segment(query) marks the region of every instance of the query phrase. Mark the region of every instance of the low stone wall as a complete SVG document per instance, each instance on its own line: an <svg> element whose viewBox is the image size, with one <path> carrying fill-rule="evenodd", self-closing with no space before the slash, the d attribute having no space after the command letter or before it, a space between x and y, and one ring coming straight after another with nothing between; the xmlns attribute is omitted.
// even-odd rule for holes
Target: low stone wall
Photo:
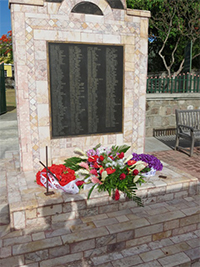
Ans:
<svg viewBox="0 0 200 267"><path fill-rule="evenodd" d="M182 94L179 93L175 94L147 94L146 99L146 137L150 137L153 136L153 129L163 129L174 128L176 127L175 116L175 109L200 109L200 93L194 93Z"/></svg>

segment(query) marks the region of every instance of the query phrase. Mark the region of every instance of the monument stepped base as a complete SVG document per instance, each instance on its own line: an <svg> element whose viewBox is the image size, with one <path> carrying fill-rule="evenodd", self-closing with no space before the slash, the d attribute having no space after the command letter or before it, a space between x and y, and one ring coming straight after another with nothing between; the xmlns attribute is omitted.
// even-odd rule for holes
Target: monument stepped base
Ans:
<svg viewBox="0 0 200 267"><path fill-rule="evenodd" d="M115 201L105 193L101 194L95 191L91 196L91 200L87 200L87 191L76 195L72 195L54 190L55 194L48 196L44 195L46 189L35 184L35 173L20 173L17 169L17 155L12 154L12 158L6 160L1 166L1 170L7 183L7 194L1 195L4 199L3 205L6 206L5 196L9 205L9 214L10 222L6 220L1 223L0 227L1 237L0 246L1 250L0 259L0 266L28 266L32 267L59 266L104 266L108 267L115 266L198 266L199 262L199 210L198 179L190 176L165 164L163 171L150 178L148 183L144 184L139 188L138 193L144 203L144 207L138 207L135 202L126 200L122 195L119 201ZM166 178L159 178L160 174Z"/></svg>

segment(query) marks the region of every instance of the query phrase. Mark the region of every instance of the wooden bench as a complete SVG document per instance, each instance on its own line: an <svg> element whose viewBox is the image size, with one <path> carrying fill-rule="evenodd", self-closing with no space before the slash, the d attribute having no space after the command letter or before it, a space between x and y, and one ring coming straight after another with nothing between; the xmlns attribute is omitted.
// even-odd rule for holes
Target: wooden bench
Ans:
<svg viewBox="0 0 200 267"><path fill-rule="evenodd" d="M193 150L195 142L195 141L200 140L200 109L196 110L175 110L176 118L176 139L175 150L177 150L179 146L179 139L182 138L189 140L191 142L190 151L190 156L194 155L193 154Z"/></svg>

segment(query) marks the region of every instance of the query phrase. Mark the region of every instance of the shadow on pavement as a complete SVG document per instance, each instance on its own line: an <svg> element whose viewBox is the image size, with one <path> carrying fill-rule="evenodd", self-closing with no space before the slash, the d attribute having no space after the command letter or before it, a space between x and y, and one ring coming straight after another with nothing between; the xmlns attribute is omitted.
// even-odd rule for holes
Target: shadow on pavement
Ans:
<svg viewBox="0 0 200 267"><path fill-rule="evenodd" d="M163 136L155 137L155 138L163 143L169 147L173 150L175 150L175 142L176 136L174 135L170 135L172 136ZM183 139L180 139L179 145L179 149L178 149L179 151L184 153L188 155L190 152L190 147L191 143L187 140ZM198 148L196 149L198 150L200 145L200 141L196 141L194 147Z"/></svg>

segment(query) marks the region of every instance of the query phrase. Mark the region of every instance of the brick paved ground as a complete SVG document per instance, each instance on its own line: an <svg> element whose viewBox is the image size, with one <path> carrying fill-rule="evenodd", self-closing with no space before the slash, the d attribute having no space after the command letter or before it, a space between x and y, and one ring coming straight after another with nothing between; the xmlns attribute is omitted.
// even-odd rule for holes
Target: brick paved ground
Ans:
<svg viewBox="0 0 200 267"><path fill-rule="evenodd" d="M194 149L194 153L193 157L191 157L187 154L181 151L170 150L164 151L153 152L150 154L152 154L168 164L178 168L179 169L180 169L191 175L200 179L200 147L195 147Z"/></svg>
<svg viewBox="0 0 200 267"><path fill-rule="evenodd" d="M160 203L155 203L142 207L126 208L120 211L109 211L98 215L76 219L72 218L66 222L59 222L52 224L45 228L32 227L28 229L20 230L3 235L0 242L0 267L14 267L18 266L25 267L86 267L90 266L105 267L128 267L132 266L143 267L173 267L178 266L184 267L191 266L195 267L199 266L200 249L199 210L199 195L182 199L176 199Z"/></svg>

